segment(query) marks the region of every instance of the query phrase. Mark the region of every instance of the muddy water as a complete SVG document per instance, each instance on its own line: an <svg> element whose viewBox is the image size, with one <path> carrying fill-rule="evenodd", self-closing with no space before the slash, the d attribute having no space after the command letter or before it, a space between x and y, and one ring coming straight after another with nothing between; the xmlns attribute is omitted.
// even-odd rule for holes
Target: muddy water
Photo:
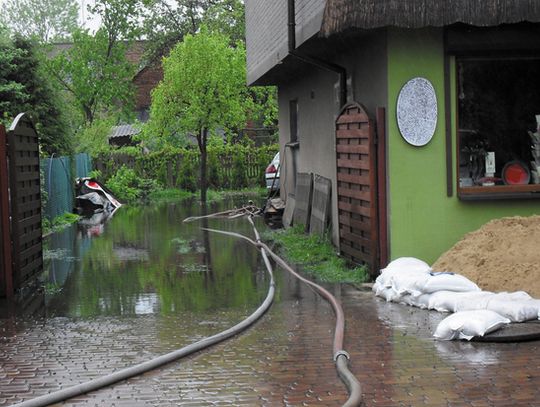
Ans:
<svg viewBox="0 0 540 407"><path fill-rule="evenodd" d="M201 227L239 231L252 236L251 227L245 220L211 220L189 223L181 222L187 217L200 215L204 209L195 200L141 207L122 207L107 223L93 226L78 225L50 237L45 255L45 311L47 317L78 317L152 315L157 317L187 312L207 313L216 311L247 310L258 304L265 295L267 287L265 273L255 250L242 241L201 231ZM235 202L227 201L208 205L208 213L232 208Z"/></svg>

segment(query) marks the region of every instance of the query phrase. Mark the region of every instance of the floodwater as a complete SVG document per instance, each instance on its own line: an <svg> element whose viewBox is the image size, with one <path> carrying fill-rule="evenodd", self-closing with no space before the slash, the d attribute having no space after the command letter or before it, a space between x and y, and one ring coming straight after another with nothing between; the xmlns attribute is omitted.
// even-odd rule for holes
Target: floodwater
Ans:
<svg viewBox="0 0 540 407"><path fill-rule="evenodd" d="M251 226L244 220L212 220L183 224L182 219L202 213L199 204L187 201L143 207L122 207L107 224L88 227L73 227L50 237L46 251L45 290L15 310L0 304L0 406L11 405L140 363L227 329L253 312L266 296L269 280L260 256L252 246L235 238L203 232L200 227L230 230L252 236ZM286 273L276 270L277 293L270 310L248 330L218 345L135 378L65 401L68 406L204 406L215 405L274 406L341 406L347 399L347 392L337 376L332 359L332 342L335 319L330 306L310 289ZM346 318L345 349L351 356L350 369L361 382L365 406L537 406L540 395L540 377L537 360L539 341L507 344L434 341L432 333L444 314L384 302L369 292L338 284L326 287L342 302ZM210 205L208 213L233 208L234 201ZM259 230L266 228L259 219Z"/></svg>
<svg viewBox="0 0 540 407"><path fill-rule="evenodd" d="M198 202L189 200L151 206L123 207L105 224L90 226L77 225L51 236L45 253L45 317L93 318L100 316L130 316L152 314L158 318L192 312L204 314L218 312L242 312L251 309L264 298L267 288L267 277L256 250L243 241L201 230L201 227L229 230L252 236L251 226L244 220L206 220L189 223L181 222L187 217L200 215L203 209ZM210 204L207 211L211 213L234 207L234 202L228 201Z"/></svg>

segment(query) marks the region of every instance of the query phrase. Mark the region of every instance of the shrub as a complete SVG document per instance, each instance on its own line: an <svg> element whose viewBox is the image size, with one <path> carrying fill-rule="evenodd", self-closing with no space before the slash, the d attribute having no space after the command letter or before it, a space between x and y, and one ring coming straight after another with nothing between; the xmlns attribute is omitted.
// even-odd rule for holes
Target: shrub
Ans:
<svg viewBox="0 0 540 407"><path fill-rule="evenodd" d="M106 183L107 186L120 201L132 203L140 199L145 199L153 192L161 188L158 182L152 179L144 178L139 177L134 170L123 165Z"/></svg>

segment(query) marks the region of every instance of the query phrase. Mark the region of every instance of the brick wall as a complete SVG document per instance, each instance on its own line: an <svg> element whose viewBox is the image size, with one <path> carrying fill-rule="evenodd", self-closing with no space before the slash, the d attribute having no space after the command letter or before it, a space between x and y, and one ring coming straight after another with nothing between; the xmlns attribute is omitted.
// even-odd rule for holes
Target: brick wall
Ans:
<svg viewBox="0 0 540 407"><path fill-rule="evenodd" d="M161 65L153 65L145 68L136 75L133 81L133 83L136 89L136 93L135 110L139 111L148 108L151 103L151 92L163 78L163 71Z"/></svg>
<svg viewBox="0 0 540 407"><path fill-rule="evenodd" d="M287 15L288 5L287 0L245 0L246 16L246 38L248 81L251 84L287 56L287 30ZM319 31L325 4L325 0L296 0L296 38L298 46Z"/></svg>

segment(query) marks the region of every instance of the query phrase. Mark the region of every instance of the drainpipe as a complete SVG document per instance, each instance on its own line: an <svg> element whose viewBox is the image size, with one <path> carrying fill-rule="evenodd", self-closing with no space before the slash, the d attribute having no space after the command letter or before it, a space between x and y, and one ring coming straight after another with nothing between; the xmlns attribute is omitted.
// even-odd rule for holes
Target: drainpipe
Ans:
<svg viewBox="0 0 540 407"><path fill-rule="evenodd" d="M299 60L324 70L337 73L339 77L339 94L340 108L346 104L347 100L347 73L345 68L339 65L321 60L317 58L311 57L303 54L296 49L296 45L295 30L296 26L295 19L295 0L288 0L288 54Z"/></svg>

